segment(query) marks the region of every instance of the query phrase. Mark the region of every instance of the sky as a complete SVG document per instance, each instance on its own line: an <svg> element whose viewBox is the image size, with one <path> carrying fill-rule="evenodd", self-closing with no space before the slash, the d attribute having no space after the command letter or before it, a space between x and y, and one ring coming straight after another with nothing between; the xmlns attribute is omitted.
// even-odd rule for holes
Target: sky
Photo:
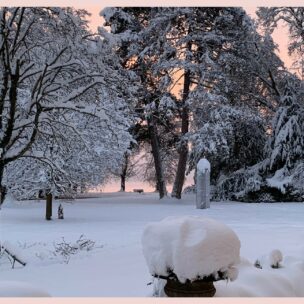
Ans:
<svg viewBox="0 0 304 304"><path fill-rule="evenodd" d="M292 60L288 54L288 29L282 24L280 24L280 27L274 31L273 36L274 40L278 45L278 54L282 60L288 68L291 68L292 62ZM99 13L102 10L103 6L101 5L86 5L88 6L82 5L84 6L78 6L87 9L88 11L91 15L90 20L91 28L93 31L97 30L97 27L102 25L103 24L103 20ZM254 18L256 17L255 12L257 8L256 6L244 6L244 8L249 15Z"/></svg>

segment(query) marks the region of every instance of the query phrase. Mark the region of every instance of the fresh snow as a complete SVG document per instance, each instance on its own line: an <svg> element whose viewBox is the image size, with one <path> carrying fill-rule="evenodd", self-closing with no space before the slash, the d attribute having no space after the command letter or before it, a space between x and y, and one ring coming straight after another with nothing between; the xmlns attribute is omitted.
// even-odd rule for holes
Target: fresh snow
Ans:
<svg viewBox="0 0 304 304"><path fill-rule="evenodd" d="M280 263L282 262L283 258L282 252L279 250L273 250L270 254L270 266L275 267L280 267Z"/></svg>
<svg viewBox="0 0 304 304"><path fill-rule="evenodd" d="M172 270L176 275L180 282L184 282L188 279L193 280L211 275L217 276L217 271L226 272L233 266L239 262L240 246L240 242L237 236L229 227L222 223L208 218L193 216L184 216L180 217L169 217L159 222L149 224L144 231L142 239L143 250L151 275L168 275L168 269ZM236 279L234 272L233 279Z"/></svg>
<svg viewBox="0 0 304 304"><path fill-rule="evenodd" d="M14 281L1 281L0 286L0 297L47 297L51 296L46 292L30 284L24 282Z"/></svg>
<svg viewBox="0 0 304 304"><path fill-rule="evenodd" d="M6 240L2 242L0 242L1 250L5 250L6 249L8 251L21 261L26 263L26 257L24 257L22 252L21 248L16 246L17 245L13 245L10 241Z"/></svg>
<svg viewBox="0 0 304 304"><path fill-rule="evenodd" d="M266 179L268 186L279 189L282 193L284 193L286 192L286 188L292 181L292 176L284 175L284 168L277 170L274 175L270 178L268 178Z"/></svg>
<svg viewBox="0 0 304 304"><path fill-rule="evenodd" d="M195 209L195 195L184 195L181 200L166 198L160 201L156 193L135 194L131 193L102 193L100 197L83 199L72 201L55 201L53 208L53 221L45 221L45 201L26 201L5 203L0 211L0 240L9 242L20 249L27 262L25 267L15 263L15 269L11 269L11 264L3 255L0 261L0 286L4 286L5 281L23 282L45 292L54 297L67 296L127 297L151 296L154 287L146 284L152 281L142 250L141 239L145 228L149 223L160 221L169 216L181 217L186 216L200 216L214 219L230 227L237 235L241 243L240 254L242 258L241 264L237 265L238 277L234 282L219 281L215 283L216 297L237 296L304 296L303 282L304 278L304 238L303 203L260 203L213 202L211 209ZM95 242L95 248L89 251L83 250L71 255L68 262L60 255L54 253L56 244L63 243L63 237L66 243L74 244L81 235ZM273 250L280 250L283 256L280 268L274 269L266 263L261 270L252 265L262 256L269 256ZM61 202L64 208L65 220L56 219L56 209ZM200 238L194 233L188 240L188 244L193 245Z"/></svg>

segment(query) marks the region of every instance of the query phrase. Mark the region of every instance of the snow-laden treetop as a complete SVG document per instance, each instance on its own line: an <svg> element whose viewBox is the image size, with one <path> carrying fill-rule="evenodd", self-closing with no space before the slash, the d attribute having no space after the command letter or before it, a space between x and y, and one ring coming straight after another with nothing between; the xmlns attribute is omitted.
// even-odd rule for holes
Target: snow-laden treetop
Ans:
<svg viewBox="0 0 304 304"><path fill-rule="evenodd" d="M229 227L222 223L208 218L193 216L183 216L181 217L168 217L159 222L149 224L145 229L142 238L143 251L149 270L152 275L160 275L167 276L171 270L174 272L180 282L184 282L188 279L193 280L211 275L217 278L218 272L225 273L226 277L232 280L236 279L237 275L237 271L233 266L239 262L240 258L240 242L236 234Z"/></svg>
<svg viewBox="0 0 304 304"><path fill-rule="evenodd" d="M197 170L201 172L205 172L207 169L210 173L211 169L211 167L210 163L206 158L202 158L202 160L201 158L197 165Z"/></svg>

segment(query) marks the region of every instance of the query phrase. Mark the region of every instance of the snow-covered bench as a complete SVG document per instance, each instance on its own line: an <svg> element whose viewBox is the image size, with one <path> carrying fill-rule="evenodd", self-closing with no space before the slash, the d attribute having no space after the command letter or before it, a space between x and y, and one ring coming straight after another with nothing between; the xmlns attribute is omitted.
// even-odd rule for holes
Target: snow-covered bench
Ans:
<svg viewBox="0 0 304 304"><path fill-rule="evenodd" d="M133 189L133 192L139 193L143 193L145 191L142 189Z"/></svg>

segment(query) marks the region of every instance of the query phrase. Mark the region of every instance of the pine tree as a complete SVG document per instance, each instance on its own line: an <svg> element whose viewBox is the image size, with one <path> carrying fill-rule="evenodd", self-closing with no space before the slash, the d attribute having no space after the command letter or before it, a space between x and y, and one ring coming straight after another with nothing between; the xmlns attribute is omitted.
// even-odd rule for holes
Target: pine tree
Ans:
<svg viewBox="0 0 304 304"><path fill-rule="evenodd" d="M264 173L266 177L266 184L271 187L278 188L281 192L283 197L287 200L299 200L304 193L304 186L297 187L299 184L299 179L303 178L304 173L303 171L304 148L304 112L303 103L297 93L296 82L300 83L294 77L287 80L284 90L280 105L273 120L272 129L272 133L266 148L266 159L263 165Z"/></svg>

